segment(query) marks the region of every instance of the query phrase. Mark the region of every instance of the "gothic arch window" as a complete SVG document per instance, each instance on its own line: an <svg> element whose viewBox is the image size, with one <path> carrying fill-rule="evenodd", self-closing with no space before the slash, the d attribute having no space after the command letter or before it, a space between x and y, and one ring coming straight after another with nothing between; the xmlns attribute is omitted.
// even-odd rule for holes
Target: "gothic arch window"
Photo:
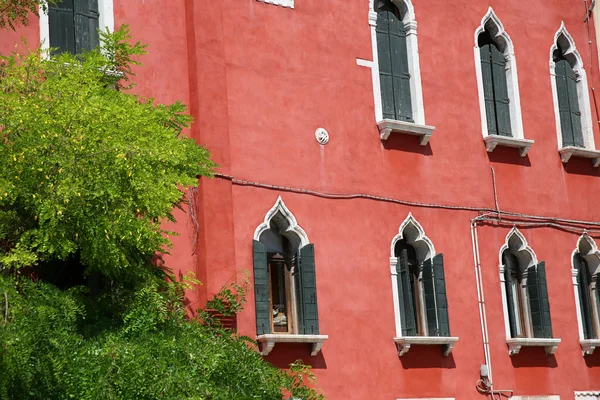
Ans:
<svg viewBox="0 0 600 400"><path fill-rule="evenodd" d="M573 254L573 280L578 317L580 337L581 341L600 339L600 296L598 290L598 277L600 274L600 253L594 240L586 233L579 238L576 249Z"/></svg>
<svg viewBox="0 0 600 400"><path fill-rule="evenodd" d="M380 129L382 139L386 140L391 132L399 132L417 135L422 137L421 144L426 144L435 128L425 125L417 36L417 25L413 6L410 0L370 0L369 23L371 27L373 50L373 63L363 64L372 67L376 120Z"/></svg>
<svg viewBox="0 0 600 400"><path fill-rule="evenodd" d="M595 149L587 76L583 66L583 61L576 47L573 39L563 23L555 35L553 44L550 51L550 71L556 122L557 137L561 156L563 163L568 162L572 155L594 159L594 166L600 165L600 154Z"/></svg>
<svg viewBox="0 0 600 400"><path fill-rule="evenodd" d="M443 258L443 254L436 254L433 244L425 235L423 229L410 213L401 226L398 235L392 240L391 251L391 263L392 283L395 306L397 337L411 337L418 336L431 337L435 336L450 337L450 332Z"/></svg>
<svg viewBox="0 0 600 400"><path fill-rule="evenodd" d="M538 262L535 254L529 246L523 235L514 227L507 236L506 241L500 251L500 276L504 309L506 332L507 338L552 338L552 329L546 279L546 270L544 261Z"/></svg>
<svg viewBox="0 0 600 400"><path fill-rule="evenodd" d="M253 244L253 263L257 335L276 334L293 334L318 335L319 331L314 252L314 245L310 243L305 232L297 223L295 218L282 201L280 197L267 214L263 223L256 229Z"/></svg>
<svg viewBox="0 0 600 400"><path fill-rule="evenodd" d="M474 48L481 117L482 121L482 131L488 151L492 151L498 144L521 148L521 155L525 156L533 142L524 139L517 70L514 48L511 38L505 31L502 24L490 6L475 34L475 48Z"/></svg>

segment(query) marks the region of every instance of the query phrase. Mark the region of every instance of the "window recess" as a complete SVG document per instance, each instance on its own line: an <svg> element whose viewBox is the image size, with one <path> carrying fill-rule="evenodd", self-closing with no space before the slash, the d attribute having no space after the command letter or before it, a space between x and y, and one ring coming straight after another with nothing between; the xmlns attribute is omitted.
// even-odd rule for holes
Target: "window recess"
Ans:
<svg viewBox="0 0 600 400"><path fill-rule="evenodd" d="M392 242L392 255L391 259L392 285L395 303L396 325L397 335L394 339L398 349L399 356L404 356L413 345L437 345L443 347L443 354L448 357L459 338L451 336L448 312L448 307L444 269L444 259L442 254L436 254L432 243L424 234L422 228L411 214L401 226L399 233Z"/></svg>
<svg viewBox="0 0 600 400"><path fill-rule="evenodd" d="M555 35L554 42L550 52L550 72L556 121L556 129L560 155L562 163L568 163L573 157L591 159L594 167L600 167L600 152L595 147L590 103L586 72L583 66L583 61L575 46L573 39L563 23Z"/></svg>
<svg viewBox="0 0 600 400"><path fill-rule="evenodd" d="M373 47L373 61L372 65L376 120L381 140L387 140L391 134L397 133L420 136L420 144L424 146L429 142L435 128L425 123L419 61L417 35L417 24L415 19L414 8L410 0L374 0L369 15Z"/></svg>
<svg viewBox="0 0 600 400"><path fill-rule="evenodd" d="M594 240L586 233L579 238L576 250L573 255L573 267L572 272L575 298L578 315L579 332L581 349L584 356L590 355L594 353L596 347L600 347L600 296L598 287L598 283L600 274L600 253Z"/></svg>
<svg viewBox="0 0 600 400"><path fill-rule="evenodd" d="M482 133L487 152L493 152L497 146L513 147L518 149L521 156L525 157L534 143L533 140L525 139L523 129L516 63L513 44L499 19L490 6L475 34L475 59L482 125Z"/></svg>
<svg viewBox="0 0 600 400"><path fill-rule="evenodd" d="M318 312L314 245L309 243L305 232L297 224L295 219L280 198L268 213L264 223L257 228L253 245L253 261L257 340L261 348L261 354L268 355L277 343L311 343L311 355L317 355L328 336L320 334Z"/></svg>
<svg viewBox="0 0 600 400"><path fill-rule="evenodd" d="M500 278L501 282L508 350L510 355L518 354L523 346L530 347L545 347L546 354L550 355L556 352L560 339L553 338L551 318L546 277L546 267L544 261L538 262L534 252L528 245L524 236L514 227L509 233L505 244L500 251Z"/></svg>

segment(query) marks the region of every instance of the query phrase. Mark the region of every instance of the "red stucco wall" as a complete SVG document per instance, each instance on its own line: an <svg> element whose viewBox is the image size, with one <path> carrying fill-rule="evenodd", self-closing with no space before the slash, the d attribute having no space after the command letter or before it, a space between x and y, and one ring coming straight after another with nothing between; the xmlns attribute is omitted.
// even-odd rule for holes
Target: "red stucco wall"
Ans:
<svg viewBox="0 0 600 400"><path fill-rule="evenodd" d="M587 30L582 20L585 9L580 0L455 0L413 0L418 26L418 40L426 123L437 128L428 146L420 146L416 137L394 135L386 142L380 141L375 119L371 70L357 65L356 59L372 59L368 0L345 1L297 0L294 10L250 0L162 0L115 1L115 24L129 23L136 38L151 45L138 70L136 91L162 102L187 101L196 121L189 133L212 151L221 173L245 180L333 193L365 193L412 201L489 208L495 208L490 166L495 169L499 207L507 211L573 219L599 220L596 206L600 193L600 173L585 159L560 162L548 62L554 35L563 20L583 57L590 85L600 81L594 37L589 48ZM196 197L200 231L196 242L188 216L179 212L179 223L168 228L181 232L166 263L177 271L195 270L204 285L190 296L190 308L200 305L240 270L252 270L251 242L255 230L280 194L315 246L321 334L330 335L319 356L310 358L307 346L277 345L267 359L282 368L299 357L311 365L329 399L390 399L428 397L481 398L474 388L484 359L469 222L477 213L405 206L371 199L331 200L309 195L232 184L228 179L201 180ZM507 352L497 256L510 227L489 225L478 228L495 389L513 389L516 395L560 395L562 399L573 399L573 391L600 390L600 353L584 358L580 352L570 259L579 235L548 227L520 229L539 258L546 262L554 336L563 339L555 356L545 356L542 348L530 348L511 358ZM391 241L410 211L420 223L440 254L444 253L451 331L460 340L450 357L442 357L439 347L416 347L399 359L393 341L395 326L389 262ZM515 45L525 138L536 140L527 157L521 158L515 149L498 148L489 155L483 145L473 50L474 34L489 6L493 7ZM238 320L240 333L255 336L253 293ZM314 130L324 126L332 136L329 144L322 147L315 141ZM35 22L20 31L34 43L38 29ZM16 34L0 38L0 50L11 49ZM597 147L600 137L594 124Z"/></svg>

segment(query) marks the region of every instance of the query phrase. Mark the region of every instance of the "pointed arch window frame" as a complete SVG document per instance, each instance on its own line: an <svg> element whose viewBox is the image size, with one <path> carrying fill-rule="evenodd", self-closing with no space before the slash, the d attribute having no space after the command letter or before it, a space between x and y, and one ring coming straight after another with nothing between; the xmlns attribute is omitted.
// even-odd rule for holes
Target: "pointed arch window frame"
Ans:
<svg viewBox="0 0 600 400"><path fill-rule="evenodd" d="M328 335L316 334L310 334L290 333L283 334L269 333L256 336L261 355L265 356L269 355L277 343L306 343L310 344L310 356L316 356L320 352L325 341L329 338ZM270 229L271 220L278 214L282 215L289 224L285 232L280 233L285 236L293 235L297 237L300 241L298 249L299 250L311 244L307 234L298 224L295 216L287 207L279 195L277 200L270 210L266 213L264 220L255 230L253 240L260 241L261 234ZM294 284L291 288L293 301L297 301ZM297 321L297 312L295 309L294 314Z"/></svg>
<svg viewBox="0 0 600 400"><path fill-rule="evenodd" d="M506 339L509 355L513 356L519 353L522 347L544 347L547 355L554 355L562 339L556 338L537 338L533 337L533 329L529 301L529 296L526 289L528 276L527 271L529 267L538 265L538 259L533 249L529 246L525 237L515 226L508 233L504 242L499 251L499 274L505 327ZM525 330L528 337L522 337L512 338L509 318L508 299L508 295L506 287L505 270L503 259L503 253L508 250L513 254L519 253L524 255L520 258L529 258L530 260L526 267L519 263L519 267L522 272L521 290L523 290L524 300L522 306L522 311L525 322Z"/></svg>
<svg viewBox="0 0 600 400"><path fill-rule="evenodd" d="M564 22L561 22L561 26L554 35L553 43L550 49L549 58L549 65L552 94L555 117L556 131L559 154L563 163L568 163L573 156L592 159L593 167L600 167L600 151L596 149L594 137L592 116L588 82L586 73L582 57L577 49L573 38L566 28ZM577 91L581 120L582 135L584 147L563 146L562 133L562 127L560 119L560 111L558 99L558 93L556 81L556 68L554 60L554 53L558 48L559 40L563 50L563 54L573 59L575 63L573 67L577 80Z"/></svg>
<svg viewBox="0 0 600 400"><path fill-rule="evenodd" d="M424 230L420 224L410 212L406 218L400 226L398 233L391 241L390 252L390 269L394 307L396 335L393 339L397 346L399 356L404 356L410 349L412 345L441 345L443 348L443 356L449 356L460 338L455 336L402 336L402 326L401 307L399 297L400 292L398 287L397 270L398 259L395 253L395 249L397 242L404 240L410 245L414 247L417 253L417 259L424 261L428 259L432 259L437 255L433 243L425 234ZM422 316L425 316L425 305L423 297L419 298L417 306ZM405 231L408 227L412 227L412 235L406 235ZM422 285L421 278L419 278L419 284Z"/></svg>
<svg viewBox="0 0 600 400"><path fill-rule="evenodd" d="M572 267L571 271L577 315L579 338L583 356L591 355L600 344L600 299L596 298L600 295L600 252L595 241L590 237L588 233L584 233L577 241L577 245L571 256ZM594 265L594 269L591 273L592 277L591 287L594 294L592 297L592 322L595 326L595 338L590 339L586 339L584 333L582 317L582 305L580 300L579 275L579 271L576 267L574 260L576 255L583 257L588 263Z"/></svg>
<svg viewBox="0 0 600 400"><path fill-rule="evenodd" d="M368 22L371 30L373 62L358 60L359 65L370 67L372 72L375 118L380 134L380 140L387 140L392 133L399 133L418 136L423 147L427 145L434 131L435 127L426 124L422 90L421 73L418 48L417 23L413 5L411 0L389 0L398 8L405 11L403 21L406 31L407 59L410 78L410 90L413 122L400 121L383 118L382 96L380 82L379 60L376 29L377 25L377 13L375 9L375 2L381 0L369 0L369 7Z"/></svg>
<svg viewBox="0 0 600 400"><path fill-rule="evenodd" d="M482 133L487 152L493 152L497 146L515 147L519 149L521 157L525 157L534 143L534 140L526 139L524 135L518 77L517 66L513 42L492 7L489 7L474 35L474 55L476 75L480 108ZM510 121L512 136L489 135L488 129L483 77L481 62L480 48L478 43L479 35L487 30L495 43L502 44L505 61L505 65L509 103Z"/></svg>
<svg viewBox="0 0 600 400"><path fill-rule="evenodd" d="M114 10L114 0L98 0L98 6L99 14L98 23L100 32L107 29L113 33L115 25ZM44 54L47 54L50 47L50 26L49 15L47 10L40 9L39 15L40 47Z"/></svg>

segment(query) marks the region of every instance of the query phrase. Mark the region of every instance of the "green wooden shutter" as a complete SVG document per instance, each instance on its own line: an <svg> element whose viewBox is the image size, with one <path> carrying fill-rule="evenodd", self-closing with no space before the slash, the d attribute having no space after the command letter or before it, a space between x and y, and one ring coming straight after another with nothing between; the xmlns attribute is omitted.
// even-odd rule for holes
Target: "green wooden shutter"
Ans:
<svg viewBox="0 0 600 400"><path fill-rule="evenodd" d="M450 331L448 311L448 306L445 281L443 254L438 254L433 259L433 271L435 290L436 305L439 336L450 337Z"/></svg>
<svg viewBox="0 0 600 400"><path fill-rule="evenodd" d="M75 29L76 53L80 53L85 50L89 51L95 48L99 45L99 36L98 32L99 24L98 0L75 0Z"/></svg>
<svg viewBox="0 0 600 400"><path fill-rule="evenodd" d="M422 279L425 304L425 311L428 330L428 336L439 336L439 330L437 318L437 313L435 289L433 274L433 263L431 259L423 261Z"/></svg>
<svg viewBox="0 0 600 400"><path fill-rule="evenodd" d="M393 82L392 75L392 63L390 47L389 32L389 19L388 15L394 15L390 12L386 11L382 11L377 14L378 16L376 29L376 33L378 49L378 57L381 97L382 95L382 104L383 118L388 119L396 119Z"/></svg>
<svg viewBox="0 0 600 400"><path fill-rule="evenodd" d="M406 31L403 23L395 14L394 5L385 10L378 12L378 17L376 31L378 50L379 69L382 100L383 118L414 122L412 111L412 105L410 89L410 77L408 65L408 55L406 39Z"/></svg>
<svg viewBox="0 0 600 400"><path fill-rule="evenodd" d="M294 264L294 271L293 273L295 293L296 306L296 310L298 320L296 322L296 329L298 333L302 333L304 330L303 299L302 292L302 282L300 270L300 259L298 253L294 258L293 262Z"/></svg>
<svg viewBox="0 0 600 400"><path fill-rule="evenodd" d="M267 250L266 246L258 241L254 240L253 243L253 261L254 285L256 312L256 316L257 334L260 335L270 333L270 313L271 313L269 296L268 279Z"/></svg>
<svg viewBox="0 0 600 400"><path fill-rule="evenodd" d="M417 331L416 316L414 312L415 308L412 289L410 279L410 273L408 261L408 254L407 249L403 249L400 254L396 267L397 275L398 292L400 307L400 309L402 336L417 336Z"/></svg>
<svg viewBox="0 0 600 400"><path fill-rule="evenodd" d="M515 315L515 304L518 300L513 297L513 293L511 289L510 281L513 279L512 275L517 267L519 266L515 264L511 255L507 250L503 254L503 259L505 270L504 274L505 278L505 288L504 288L506 295L508 312L508 316L510 328L511 337L515 338L518 334L517 329L517 318L520 318L520 316Z"/></svg>
<svg viewBox="0 0 600 400"><path fill-rule="evenodd" d="M570 146L575 146L575 141L573 131L573 127L571 119L571 112L570 99L567 80L567 76L568 72L571 68L567 60L562 59L555 62L556 85L560 118L563 147Z"/></svg>
<svg viewBox="0 0 600 400"><path fill-rule="evenodd" d="M567 73L566 75L567 79L567 88L569 100L570 112L573 136L574 145L578 147L584 147L581 120L581 114L579 106L579 100L577 90L577 80L575 72L567 62L565 66Z"/></svg>
<svg viewBox="0 0 600 400"><path fill-rule="evenodd" d="M494 82L493 77L491 49L493 47L491 44L487 44L480 47L480 53L482 72L482 78L483 82L485 107L488 132L489 135L498 135L496 120L496 110L494 98Z"/></svg>
<svg viewBox="0 0 600 400"><path fill-rule="evenodd" d="M309 244L300 249L300 261L301 265L300 270L302 291L303 323L302 334L319 334L318 311L316 287L315 261L314 258L314 244Z"/></svg>
<svg viewBox="0 0 600 400"><path fill-rule="evenodd" d="M492 67L492 71L494 91L494 102L496 114L497 128L498 134L504 136L512 136L511 129L510 112L506 71L506 63L504 55L493 45L490 45Z"/></svg>
<svg viewBox="0 0 600 400"><path fill-rule="evenodd" d="M592 305L589 288L590 283L589 280L587 264L580 254L575 254L574 261L575 267L578 272L578 284L579 288L580 310L584 339L592 339L594 333L592 320L591 316L592 312Z"/></svg>
<svg viewBox="0 0 600 400"><path fill-rule="evenodd" d="M66 52L75 53L75 41L74 12L74 0L63 0L55 4L48 6L48 14L50 33L50 47L58 49L58 52Z"/></svg>
<svg viewBox="0 0 600 400"><path fill-rule="evenodd" d="M531 317L534 333L534 337L539 338L552 338L552 331L550 311L547 288L545 262L541 261L537 267L533 266L528 269L528 273L527 282Z"/></svg>

